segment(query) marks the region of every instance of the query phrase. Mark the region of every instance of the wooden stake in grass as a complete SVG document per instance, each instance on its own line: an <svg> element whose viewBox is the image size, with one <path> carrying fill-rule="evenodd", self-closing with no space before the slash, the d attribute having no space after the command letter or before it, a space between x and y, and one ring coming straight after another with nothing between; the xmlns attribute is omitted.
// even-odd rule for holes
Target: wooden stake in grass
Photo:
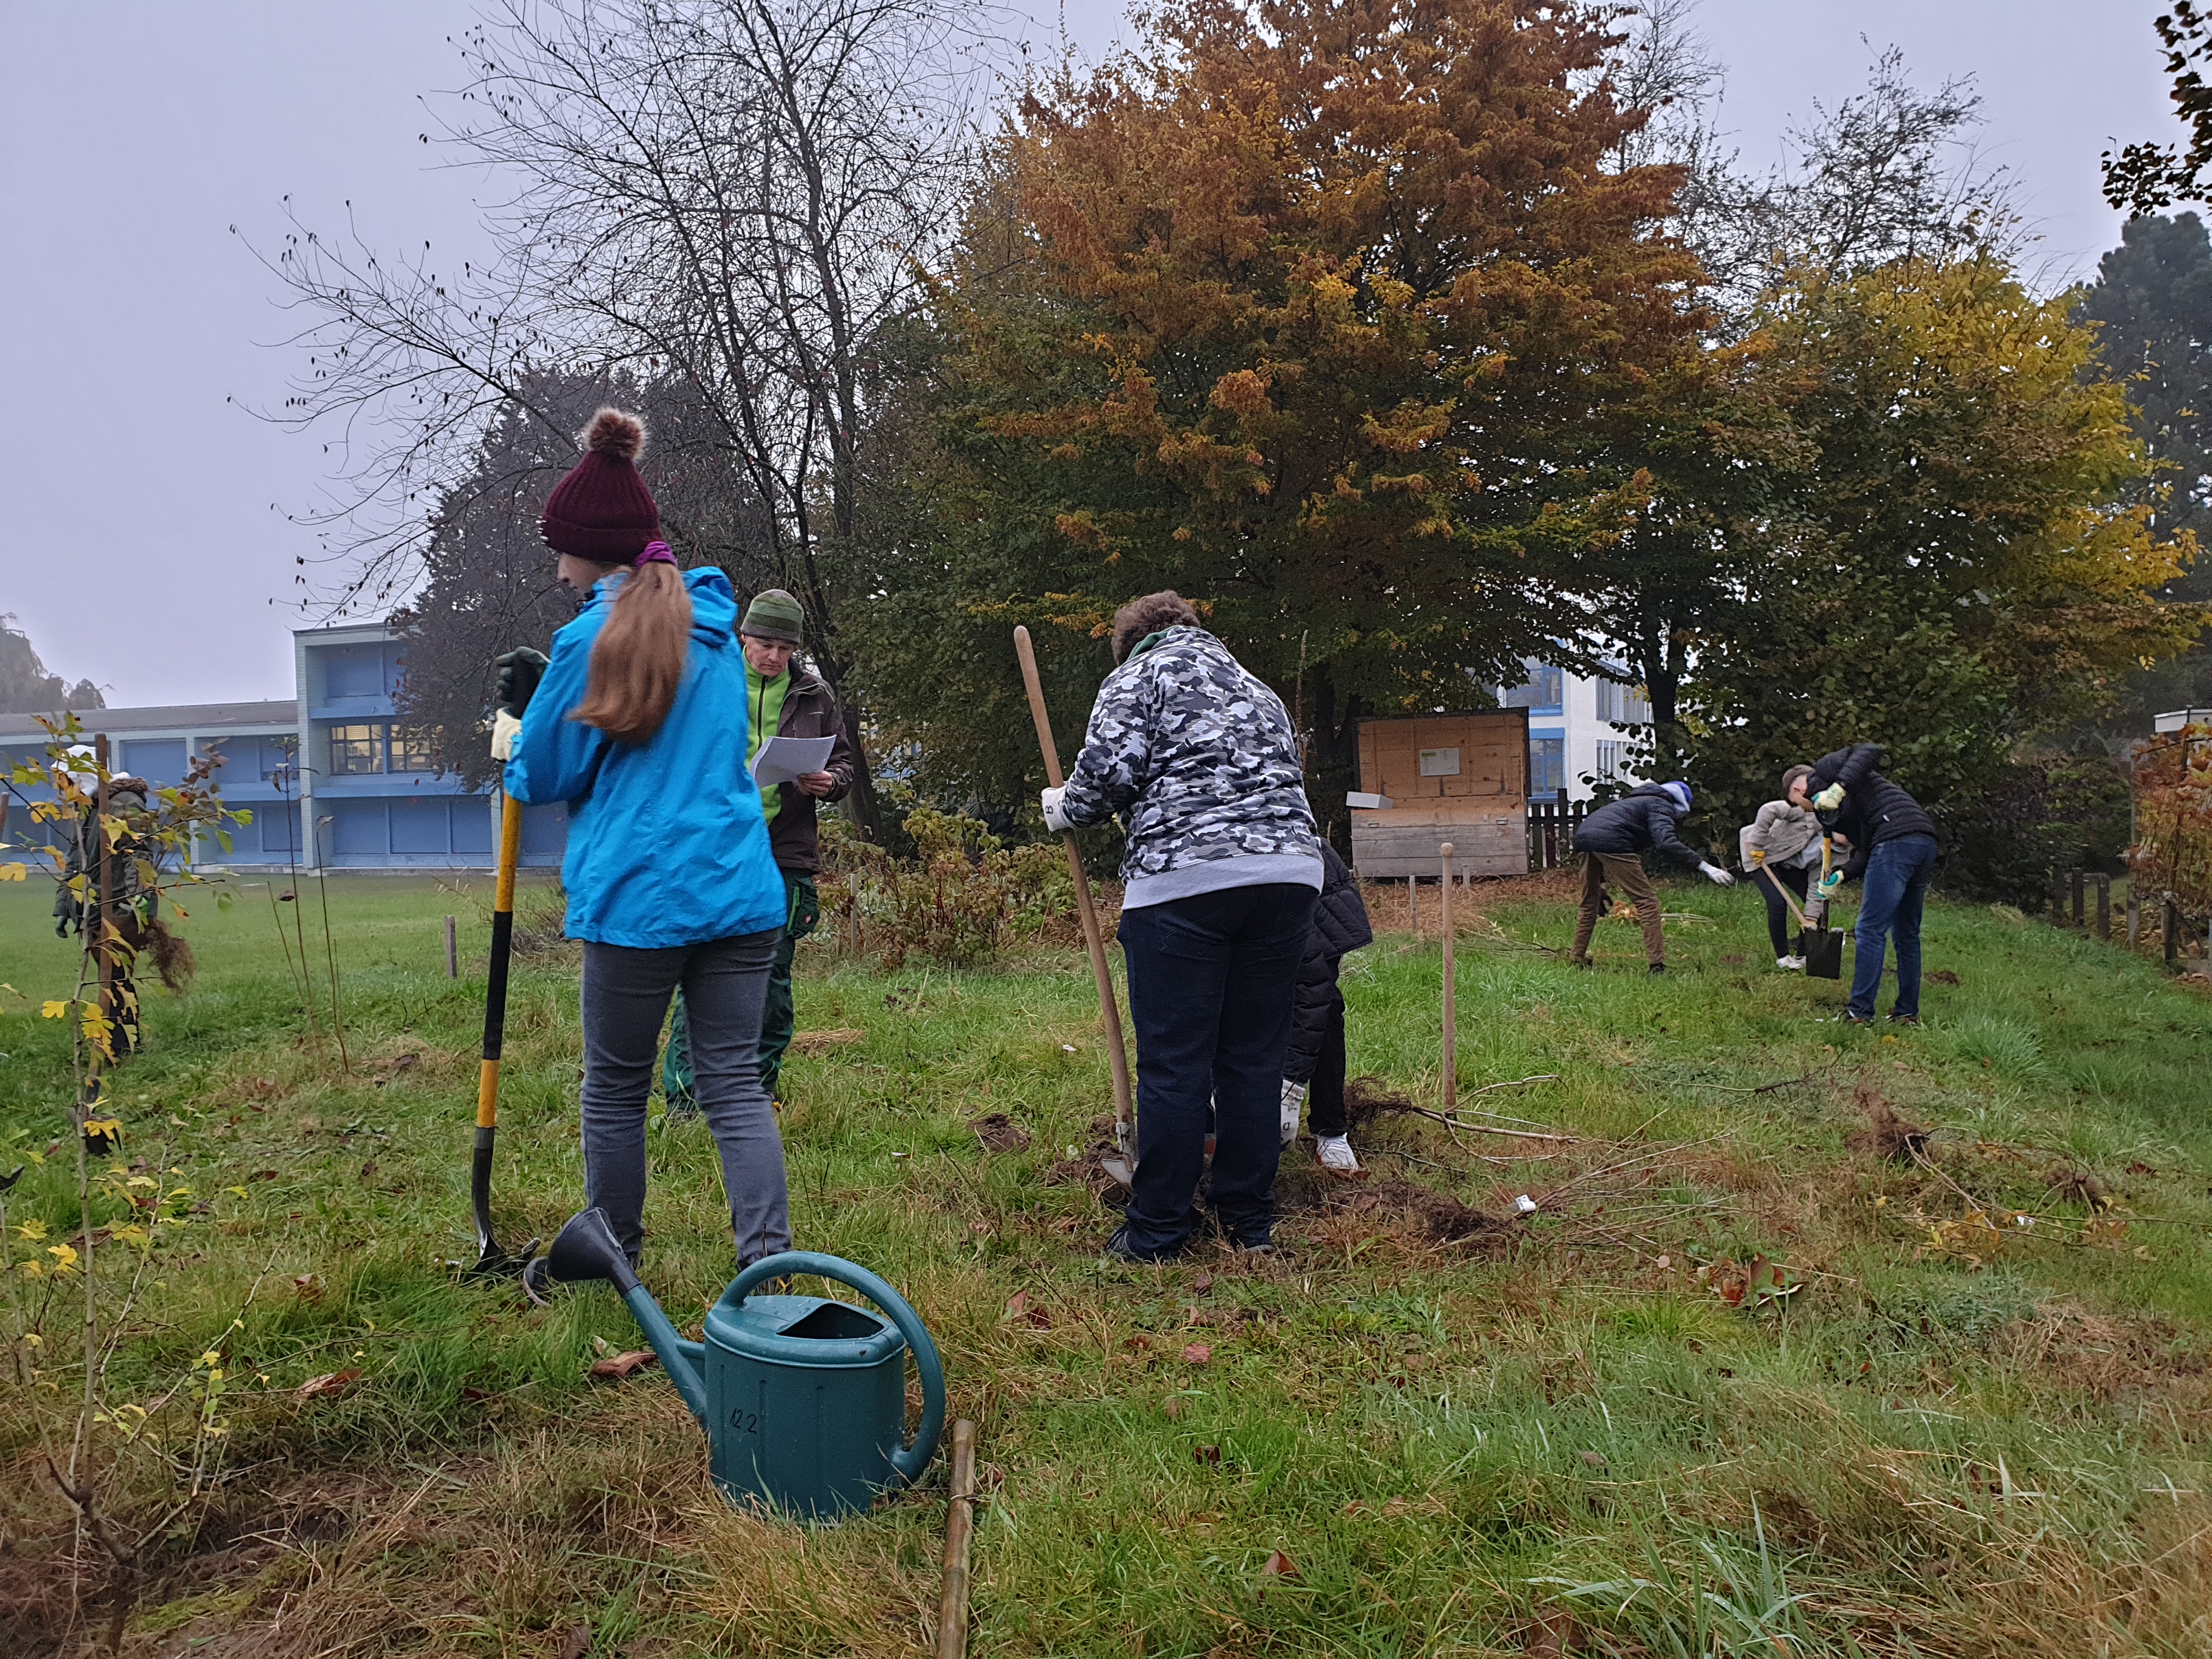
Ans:
<svg viewBox="0 0 2212 1659"><path fill-rule="evenodd" d="M1442 1103L1445 1112L1455 1108L1455 996L1452 896L1454 844L1447 842L1441 846L1440 924L1442 937L1443 1015L1442 1019Z"/></svg>
<svg viewBox="0 0 2212 1659"><path fill-rule="evenodd" d="M951 1437L951 1490L935 1659L963 1659L967 1650L968 1613L975 1492L975 1424L965 1419L955 1422Z"/></svg>
<svg viewBox="0 0 2212 1659"><path fill-rule="evenodd" d="M447 972L449 979L458 979L457 939L455 917L450 914L444 917L444 933Z"/></svg>

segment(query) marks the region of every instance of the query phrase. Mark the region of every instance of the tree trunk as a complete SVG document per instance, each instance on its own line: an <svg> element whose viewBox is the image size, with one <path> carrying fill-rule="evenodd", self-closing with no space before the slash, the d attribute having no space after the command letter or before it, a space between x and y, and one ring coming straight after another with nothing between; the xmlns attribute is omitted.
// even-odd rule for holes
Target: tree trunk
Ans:
<svg viewBox="0 0 2212 1659"><path fill-rule="evenodd" d="M1311 740L1307 752L1306 789L1321 833L1346 857L1350 856L1350 819L1345 795L1358 787L1357 727L1366 711L1363 701L1355 694L1340 698L1328 665L1308 664L1305 678L1305 702L1311 713L1308 725Z"/></svg>

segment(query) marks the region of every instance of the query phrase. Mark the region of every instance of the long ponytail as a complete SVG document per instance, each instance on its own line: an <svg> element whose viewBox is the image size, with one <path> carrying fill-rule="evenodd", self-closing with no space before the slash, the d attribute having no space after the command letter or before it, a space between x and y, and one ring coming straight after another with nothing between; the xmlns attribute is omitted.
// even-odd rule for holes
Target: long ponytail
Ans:
<svg viewBox="0 0 2212 1659"><path fill-rule="evenodd" d="M665 721L676 698L688 662L693 607L679 572L663 545L656 542L642 562L621 584L610 616L599 635L591 655L586 697L568 718L599 728L618 742L639 746L650 741Z"/></svg>

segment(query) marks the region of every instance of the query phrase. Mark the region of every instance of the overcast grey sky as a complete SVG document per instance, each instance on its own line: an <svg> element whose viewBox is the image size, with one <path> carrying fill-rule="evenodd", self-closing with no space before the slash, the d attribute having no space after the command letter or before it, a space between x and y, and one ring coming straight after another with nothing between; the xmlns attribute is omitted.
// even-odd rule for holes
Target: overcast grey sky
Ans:
<svg viewBox="0 0 2212 1659"><path fill-rule="evenodd" d="M271 347L289 331L269 282L230 228L267 246L280 240L288 193L312 222L331 222L351 207L369 240L393 248L430 241L441 263L475 250L471 176L436 169L419 97L459 79L449 38L469 21L469 0L118 0L61 5L0 0L9 49L0 67L0 612L14 612L53 672L106 685L112 705L290 696L296 557L315 553L313 537L283 515L317 503L330 464L319 443L257 422L244 409L278 404L295 358ZM1704 0L1698 22L1729 70L1722 122L1752 162L1772 160L1784 128L1859 86L1875 52L1893 43L1923 85L1971 73L1984 97L1983 159L2013 168L2052 280L2089 272L2119 228L2098 196L2098 153L2108 142L2172 133L2148 0ZM1106 0L1069 0L1069 36L1094 56L1115 37L1121 8ZM1035 1L1048 41L1059 14Z"/></svg>

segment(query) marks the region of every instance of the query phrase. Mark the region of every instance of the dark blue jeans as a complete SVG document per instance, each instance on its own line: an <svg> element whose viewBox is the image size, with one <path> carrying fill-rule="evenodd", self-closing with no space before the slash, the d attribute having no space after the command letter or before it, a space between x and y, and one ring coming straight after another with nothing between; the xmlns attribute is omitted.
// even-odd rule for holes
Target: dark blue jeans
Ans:
<svg viewBox="0 0 2212 1659"><path fill-rule="evenodd" d="M1920 934L1924 900L1938 857L1937 842L1927 835L1909 835L1875 844L1863 875L1863 895L1855 928L1855 964L1849 1012L1854 1018L1874 1018L1887 943L1893 929L1899 984L1892 1015L1917 1018L1922 975Z"/></svg>
<svg viewBox="0 0 2212 1659"><path fill-rule="evenodd" d="M1269 884L1221 890L1123 912L1117 933L1125 951L1138 1060L1138 1167L1126 1220L1132 1254L1164 1257L1178 1254L1191 1235L1193 1202L1204 1168L1209 1101L1212 1102L1216 1144L1210 1190L1212 1207L1233 1242L1247 1246L1266 1243L1272 1235L1283 1067L1290 1029L1292 992L1316 895L1298 884Z"/></svg>

